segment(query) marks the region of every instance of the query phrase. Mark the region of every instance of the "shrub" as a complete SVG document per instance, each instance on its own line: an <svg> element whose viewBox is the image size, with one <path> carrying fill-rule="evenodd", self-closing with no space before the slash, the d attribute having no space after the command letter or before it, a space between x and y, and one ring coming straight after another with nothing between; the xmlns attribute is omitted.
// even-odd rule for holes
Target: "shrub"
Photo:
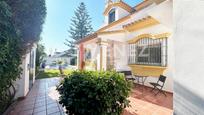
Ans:
<svg viewBox="0 0 204 115"><path fill-rule="evenodd" d="M64 79L57 89L58 89L59 92L61 96L60 97L60 104L62 104L66 109L68 114L81 115L117 115L121 114L124 108L128 106L129 106L129 100L127 100L127 98L131 89L131 84L124 79L124 76L115 72L108 72L78 71L74 71L70 76Z"/></svg>

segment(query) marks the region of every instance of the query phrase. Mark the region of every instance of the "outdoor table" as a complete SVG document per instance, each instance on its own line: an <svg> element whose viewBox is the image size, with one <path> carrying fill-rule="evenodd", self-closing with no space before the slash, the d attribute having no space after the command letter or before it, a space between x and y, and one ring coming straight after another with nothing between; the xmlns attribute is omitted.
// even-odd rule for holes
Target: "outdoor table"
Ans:
<svg viewBox="0 0 204 115"><path fill-rule="evenodd" d="M144 85L147 78L148 77L150 76L146 76L134 75L137 79L137 84L139 84L143 86L142 91L143 91L145 85Z"/></svg>

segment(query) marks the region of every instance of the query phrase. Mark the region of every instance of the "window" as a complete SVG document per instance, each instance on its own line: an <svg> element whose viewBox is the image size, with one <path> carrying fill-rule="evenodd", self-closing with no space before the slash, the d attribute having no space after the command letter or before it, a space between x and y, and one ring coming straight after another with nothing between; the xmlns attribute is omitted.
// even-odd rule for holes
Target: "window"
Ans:
<svg viewBox="0 0 204 115"><path fill-rule="evenodd" d="M111 23L115 21L115 9L112 9L109 13L109 23Z"/></svg>
<svg viewBox="0 0 204 115"><path fill-rule="evenodd" d="M144 38L142 39L141 39L135 43L129 44L129 50L128 63L131 64L145 65L160 66L167 66L167 38L154 39L148 38Z"/></svg>
<svg viewBox="0 0 204 115"><path fill-rule="evenodd" d="M91 58L91 50L89 49L85 49L85 60L90 60Z"/></svg>

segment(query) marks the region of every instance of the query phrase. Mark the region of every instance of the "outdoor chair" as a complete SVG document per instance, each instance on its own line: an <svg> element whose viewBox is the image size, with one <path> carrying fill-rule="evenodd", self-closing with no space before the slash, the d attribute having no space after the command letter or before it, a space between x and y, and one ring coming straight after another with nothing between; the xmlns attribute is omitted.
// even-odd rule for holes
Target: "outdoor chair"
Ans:
<svg viewBox="0 0 204 115"><path fill-rule="evenodd" d="M160 75L160 76L157 82L156 83L152 82L148 82L153 86L153 89L150 91L153 92L155 90L159 90L157 91L159 92L155 93L155 96L160 93L162 93L166 96L165 92L162 90L164 86L166 80L166 76Z"/></svg>
<svg viewBox="0 0 204 115"><path fill-rule="evenodd" d="M134 81L135 79L134 74L133 76L131 71L118 71L118 73L122 73L126 76L125 77L126 80L130 80Z"/></svg>

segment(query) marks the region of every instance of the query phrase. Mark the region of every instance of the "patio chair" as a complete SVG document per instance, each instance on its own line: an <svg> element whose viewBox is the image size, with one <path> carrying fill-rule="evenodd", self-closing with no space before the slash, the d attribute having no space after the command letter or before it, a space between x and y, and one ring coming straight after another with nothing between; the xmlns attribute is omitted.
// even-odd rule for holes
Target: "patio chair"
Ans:
<svg viewBox="0 0 204 115"><path fill-rule="evenodd" d="M157 89L158 91L159 92L155 93L155 96L160 93L162 93L166 96L165 92L162 90L164 86L166 80L166 76L160 75L160 76L157 82L156 83L152 82L148 82L153 86L153 90L152 88L151 92Z"/></svg>
<svg viewBox="0 0 204 115"><path fill-rule="evenodd" d="M126 80L130 80L134 81L135 79L135 77L133 76L131 71L118 71L118 73L122 73L126 76L125 77Z"/></svg>

